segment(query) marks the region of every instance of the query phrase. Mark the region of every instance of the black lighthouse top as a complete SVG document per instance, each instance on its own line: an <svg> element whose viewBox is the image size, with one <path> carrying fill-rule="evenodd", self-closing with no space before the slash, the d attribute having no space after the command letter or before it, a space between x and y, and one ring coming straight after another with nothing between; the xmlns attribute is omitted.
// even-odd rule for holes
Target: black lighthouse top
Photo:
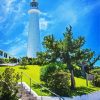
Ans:
<svg viewBox="0 0 100 100"><path fill-rule="evenodd" d="M39 8L38 7L38 3L37 0L33 0L30 4L31 7L35 9Z"/></svg>

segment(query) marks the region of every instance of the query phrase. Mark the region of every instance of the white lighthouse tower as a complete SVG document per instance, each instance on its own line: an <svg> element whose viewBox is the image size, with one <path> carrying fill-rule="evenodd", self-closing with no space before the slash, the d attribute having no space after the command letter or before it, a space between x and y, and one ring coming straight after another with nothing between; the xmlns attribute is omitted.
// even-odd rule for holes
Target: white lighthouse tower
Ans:
<svg viewBox="0 0 100 100"><path fill-rule="evenodd" d="M27 57L30 58L36 57L36 53L40 51L40 37L39 22L39 12L40 12L38 8L38 4L37 0L33 0L30 4L31 8L28 12L30 15L29 21L29 25L28 40L28 44L27 53Z"/></svg>

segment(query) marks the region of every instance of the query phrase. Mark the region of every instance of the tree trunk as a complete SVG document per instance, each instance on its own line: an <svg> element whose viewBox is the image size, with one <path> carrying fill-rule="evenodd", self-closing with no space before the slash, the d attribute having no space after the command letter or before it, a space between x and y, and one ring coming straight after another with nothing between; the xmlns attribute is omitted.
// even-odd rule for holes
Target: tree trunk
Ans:
<svg viewBox="0 0 100 100"><path fill-rule="evenodd" d="M71 89L74 90L75 88L75 82L73 70L70 70L71 74Z"/></svg>
<svg viewBox="0 0 100 100"><path fill-rule="evenodd" d="M85 65L82 65L81 70L82 76L85 77L86 76L85 73Z"/></svg>
<svg viewBox="0 0 100 100"><path fill-rule="evenodd" d="M73 67L70 62L68 63L67 64L69 71L70 69L71 77L71 89L74 90L75 88L75 79L74 78Z"/></svg>

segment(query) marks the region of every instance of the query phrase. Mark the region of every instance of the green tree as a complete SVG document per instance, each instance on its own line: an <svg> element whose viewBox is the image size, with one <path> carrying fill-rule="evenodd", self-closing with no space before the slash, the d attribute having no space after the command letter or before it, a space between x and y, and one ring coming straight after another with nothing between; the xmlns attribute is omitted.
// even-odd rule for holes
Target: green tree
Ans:
<svg viewBox="0 0 100 100"><path fill-rule="evenodd" d="M64 39L62 40L61 41L61 45L60 43L61 47L61 60L65 63L66 63L67 66L70 71L71 75L71 88L74 89L75 87L74 71L74 66L73 66L76 62L82 58L83 52L82 54L83 50L80 48L84 45L85 41L84 37L81 37L81 36L77 38L78 39L73 38L72 27L71 26L68 28L66 28L66 32L62 35L64 35Z"/></svg>
<svg viewBox="0 0 100 100"><path fill-rule="evenodd" d="M49 52L38 52L37 55L37 60L36 58L37 64L41 65L45 65L49 63L50 63L50 59L49 61L50 55L47 53Z"/></svg>
<svg viewBox="0 0 100 100"><path fill-rule="evenodd" d="M20 65L24 67L25 70L26 66L27 64L28 66L28 58L27 57L23 57L22 59L21 57Z"/></svg>
<svg viewBox="0 0 100 100"><path fill-rule="evenodd" d="M9 61L12 63L17 63L18 59L14 57L13 58L9 58Z"/></svg>
<svg viewBox="0 0 100 100"><path fill-rule="evenodd" d="M92 69L97 61L100 60L100 55L96 56L98 57L93 58L93 60L91 60L92 58L89 60L89 67Z"/></svg>
<svg viewBox="0 0 100 100"><path fill-rule="evenodd" d="M51 35L44 37L44 39L43 44L46 49L46 51L48 54L47 58L49 58L48 60L52 62L56 62L58 59L61 63L62 62L66 64L66 68L68 68L71 74L71 88L74 89L75 89L75 85L74 72L74 65L78 65L81 64L82 61L86 61L89 62L89 60L93 58L93 52L89 49L85 48L87 49L83 49L83 45L85 44L85 38L81 36L80 36L76 38L73 37L72 28L71 26L66 28L66 32L63 34L64 38L60 40L56 40L53 35ZM92 64L94 63L90 63L90 65Z"/></svg>
<svg viewBox="0 0 100 100"><path fill-rule="evenodd" d="M5 62L3 58L0 58L0 64L6 63Z"/></svg>
<svg viewBox="0 0 100 100"><path fill-rule="evenodd" d="M49 36L47 36L44 38L44 42L43 43L48 52L50 52L52 60L51 58L51 60L55 61L53 62L58 61L56 60L60 58L60 62L61 61L66 64L66 65L70 71L71 75L71 88L74 89L75 87L75 83L74 74L73 72L74 68L73 63L74 65L76 61L82 58L79 58L79 55L82 56L80 55L82 51L81 52L81 48L85 42L84 37L79 37L76 39L73 38L72 28L71 26L68 28L66 28L66 32L62 35L64 35L64 39L57 41L54 39L53 35Z"/></svg>
<svg viewBox="0 0 100 100"><path fill-rule="evenodd" d="M55 40L54 36L52 35L48 35L50 36L45 36L44 38L43 45L46 49L46 59L50 62L48 63L52 62L52 63L57 61L58 58L59 60L60 54L59 41Z"/></svg>
<svg viewBox="0 0 100 100"><path fill-rule="evenodd" d="M20 77L18 73L15 73L15 70L11 68L6 68L4 72L0 75L0 100L18 100L18 99L16 95L18 92L18 86L17 88L18 81Z"/></svg>
<svg viewBox="0 0 100 100"><path fill-rule="evenodd" d="M89 49L85 50L86 51L82 54L85 54L83 55L83 59L80 59L80 61L78 63L79 66L81 67L83 75L86 73L89 73L91 69L93 69L95 65L95 64L99 59L100 61L100 55L99 55L96 57L94 57L95 53L96 52L94 52Z"/></svg>
<svg viewBox="0 0 100 100"><path fill-rule="evenodd" d="M8 58L4 58L5 63L9 63L9 59Z"/></svg>

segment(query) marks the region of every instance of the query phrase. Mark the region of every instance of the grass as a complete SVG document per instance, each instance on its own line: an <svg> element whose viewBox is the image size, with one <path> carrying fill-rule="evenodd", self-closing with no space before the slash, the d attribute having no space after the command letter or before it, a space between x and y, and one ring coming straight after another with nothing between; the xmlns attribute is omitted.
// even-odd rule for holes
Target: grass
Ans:
<svg viewBox="0 0 100 100"><path fill-rule="evenodd" d="M37 83L41 84L40 77L40 71L41 67L36 65L32 66L34 65L28 65L25 70L23 67L19 66L12 67L10 68L14 68L16 72L22 73L21 72L28 74L27 75L23 74L23 76L22 81L26 82L29 86L30 84L30 78L27 76L29 76L35 81L32 81L32 86L31 86L34 91L39 95L41 95L41 90L40 86L37 84L35 83ZM89 85L87 88L86 84L86 80L81 78L76 78L75 76L76 86L76 90L71 91L71 95L70 96L76 95L80 95L90 93L91 92L100 90L100 88L99 88L92 86L90 82L89 81ZM46 91L42 93L42 95L49 95L51 94ZM0 72L3 72L6 67L0 67ZM19 81L21 81L20 79Z"/></svg>
<svg viewBox="0 0 100 100"><path fill-rule="evenodd" d="M86 83L86 79L79 78L75 77L76 86L76 90L72 91L70 92L72 92L71 95L78 95L87 94L95 91L99 91L100 89L99 87L94 87L89 80L88 85L87 87Z"/></svg>

